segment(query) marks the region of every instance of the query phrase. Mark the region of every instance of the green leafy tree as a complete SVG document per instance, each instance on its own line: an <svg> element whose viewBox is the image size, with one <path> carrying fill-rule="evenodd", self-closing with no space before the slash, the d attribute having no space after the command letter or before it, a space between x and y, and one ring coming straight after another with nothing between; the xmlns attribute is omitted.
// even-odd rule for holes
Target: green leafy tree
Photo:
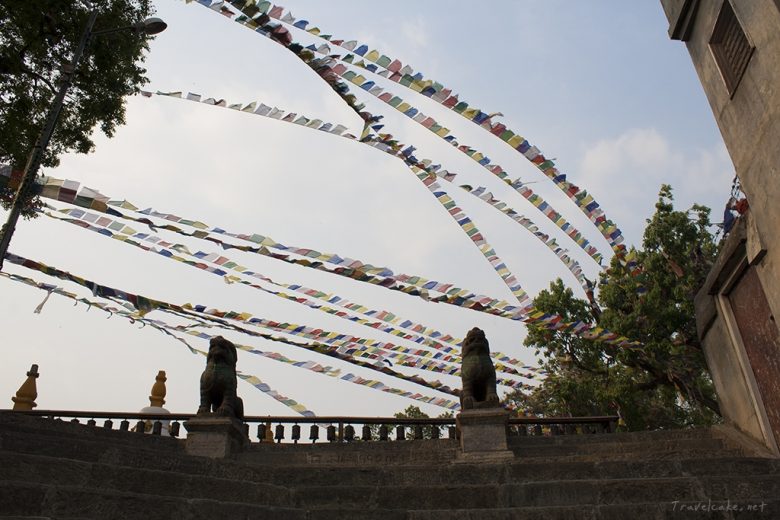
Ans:
<svg viewBox="0 0 780 520"><path fill-rule="evenodd" d="M711 267L718 248L709 232L709 209L695 204L689 211L674 211L672 188L665 184L660 191L655 214L648 220L641 251L636 251L636 266L624 266L615 258L599 285L599 305L578 298L558 280L536 297L535 304L540 311L558 313L568 320L580 320L605 327L642 343L641 348L621 348L586 340L564 332L547 330L531 326L525 344L535 346L549 375L542 385L527 393L514 391L506 400L515 408L543 415L586 415L619 413L629 429L668 428L712 423L718 419L720 413L696 331L693 299Z"/></svg>
<svg viewBox="0 0 780 520"><path fill-rule="evenodd" d="M418 406L410 405L402 411L395 413L393 417L400 419L426 419L431 417L421 410ZM380 425L371 425L370 428L372 434L372 438L378 438ZM423 434L424 438L428 439L432 438L431 426L425 426L423 429ZM453 418L453 413L449 411L440 414L436 418ZM413 431L407 426L405 429L405 434L407 439L413 439ZM396 425L392 424L387 425L389 431L391 432L395 431ZM446 435L442 432L439 432L443 435Z"/></svg>
<svg viewBox="0 0 780 520"><path fill-rule="evenodd" d="M88 20L90 9L84 2L77 0L0 1L0 164L9 164L15 170L22 170L43 126L50 103L56 92L63 67L69 64ZM96 37L82 59L60 116L57 127L42 161L42 166L56 166L60 155L67 152L90 153L94 148L92 133L96 126L107 136L113 136L117 127L125 122L125 96L137 93L146 80L141 65L149 38L128 30ZM91 0L98 13L95 30L127 27L148 17L152 13L151 0ZM5 206L9 194L5 189Z"/></svg>

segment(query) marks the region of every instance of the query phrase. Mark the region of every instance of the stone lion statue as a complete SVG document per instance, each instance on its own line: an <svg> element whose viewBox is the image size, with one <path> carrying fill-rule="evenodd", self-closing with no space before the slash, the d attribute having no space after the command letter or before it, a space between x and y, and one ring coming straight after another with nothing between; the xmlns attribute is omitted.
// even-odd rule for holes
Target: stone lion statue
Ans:
<svg viewBox="0 0 780 520"><path fill-rule="evenodd" d="M482 330L475 327L470 330L463 342L461 375L462 381L462 390L460 396L461 408L465 410L476 408L491 408L500 406L496 388L496 378L495 369L490 356L489 344Z"/></svg>
<svg viewBox="0 0 780 520"><path fill-rule="evenodd" d="M210 341L206 367L200 378L200 404L197 415L208 414L213 411L218 415L243 419L243 400L236 395L237 381L236 373L237 353L235 345L221 336L215 336Z"/></svg>

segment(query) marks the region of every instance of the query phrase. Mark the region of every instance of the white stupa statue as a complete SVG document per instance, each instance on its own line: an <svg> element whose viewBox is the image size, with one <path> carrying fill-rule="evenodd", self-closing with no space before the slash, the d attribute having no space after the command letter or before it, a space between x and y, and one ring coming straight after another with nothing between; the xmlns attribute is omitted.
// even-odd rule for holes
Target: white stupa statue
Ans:
<svg viewBox="0 0 780 520"><path fill-rule="evenodd" d="M158 415L167 415L171 412L162 406L165 404L166 389L165 382L167 381L165 370L160 370L157 375L149 397L150 405L141 409L139 412ZM162 425L161 436L170 436L169 427L171 420L161 421ZM146 420L145 433L153 433L153 420Z"/></svg>

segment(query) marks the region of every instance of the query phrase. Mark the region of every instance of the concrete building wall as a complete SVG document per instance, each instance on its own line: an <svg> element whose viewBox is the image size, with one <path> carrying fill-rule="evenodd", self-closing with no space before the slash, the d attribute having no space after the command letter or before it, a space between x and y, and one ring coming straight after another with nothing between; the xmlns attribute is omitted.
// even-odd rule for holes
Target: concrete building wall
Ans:
<svg viewBox="0 0 780 520"><path fill-rule="evenodd" d="M780 359L780 346L774 316L780 316L780 0L660 0L670 24L669 34L672 39L684 41L707 97L750 207L749 217L742 218L739 245L725 248L713 273L697 299L699 329L726 420L777 453L780 440L780 386L771 384L757 367L750 366L751 359ZM739 82L730 88L716 59L712 43L714 30L725 1L729 3L744 34L753 50ZM736 323L729 294L744 278L747 269L754 269L764 293L768 307L769 333L761 331L758 357L754 349L758 327Z"/></svg>

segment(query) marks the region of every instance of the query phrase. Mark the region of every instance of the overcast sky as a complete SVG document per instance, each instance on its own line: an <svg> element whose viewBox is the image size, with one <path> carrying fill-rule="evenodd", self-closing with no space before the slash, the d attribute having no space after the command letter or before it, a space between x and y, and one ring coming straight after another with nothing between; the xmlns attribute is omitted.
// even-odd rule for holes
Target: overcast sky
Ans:
<svg viewBox="0 0 780 520"><path fill-rule="evenodd" d="M502 111L501 121L539 147L571 181L587 189L622 230L629 244L638 244L662 183L672 183L679 208L700 202L713 208L713 220L719 222L734 171L684 45L667 39L667 24L658 0L581 2L508 0L486 3L400 0L395 2L291 0L285 7L330 35L361 41L461 93L461 99L488 112ZM282 122L175 99L135 97L127 100L127 124L110 140L98 135L95 154L66 156L48 175L78 181L107 195L240 233L260 233L283 243L347 256L510 300L512 296L482 255L403 163L366 146ZM178 412L196 411L199 375L206 361L169 336L54 295L39 314L32 313L47 293L2 278L1 321L6 354L0 369L0 394L8 406L31 363L40 364L39 408L136 411L145 405L157 370L168 371L168 409ZM237 103L260 102L361 131L359 119L317 76L285 49L198 4L156 0L157 12L170 26L152 42L147 62L149 90L188 91ZM396 343L396 338L267 294L76 227L43 217L19 225L10 251L113 287L178 304L194 303ZM534 364L533 354L521 345L526 330L522 324L416 298L230 249L225 255L280 282L303 284L378 309L384 309L461 338L474 325L485 329L492 347ZM387 415L418 403L242 352L238 367L321 415ZM577 283L551 252L520 226L454 187L445 186L532 296L559 276L581 296ZM568 247L592 279L599 268L523 198L441 140L361 91L372 112L386 114L384 129L459 176L460 183L486 187ZM444 123L464 143L480 149L515 177L523 178L606 254L609 247L571 201L519 154L468 121L401 86L387 83L387 89ZM222 332L230 340L301 361L312 360L429 396L441 394L299 349L231 332ZM244 383L238 383L248 414L293 414L290 410ZM6 263L4 270L43 280L88 297L86 289ZM164 239L208 252L219 252L215 245L160 231ZM457 386L458 378L407 370ZM304 32L292 30L296 41L321 43ZM206 342L191 337L190 345L205 350ZM149 316L175 322L157 311ZM441 408L420 406L433 415Z"/></svg>

